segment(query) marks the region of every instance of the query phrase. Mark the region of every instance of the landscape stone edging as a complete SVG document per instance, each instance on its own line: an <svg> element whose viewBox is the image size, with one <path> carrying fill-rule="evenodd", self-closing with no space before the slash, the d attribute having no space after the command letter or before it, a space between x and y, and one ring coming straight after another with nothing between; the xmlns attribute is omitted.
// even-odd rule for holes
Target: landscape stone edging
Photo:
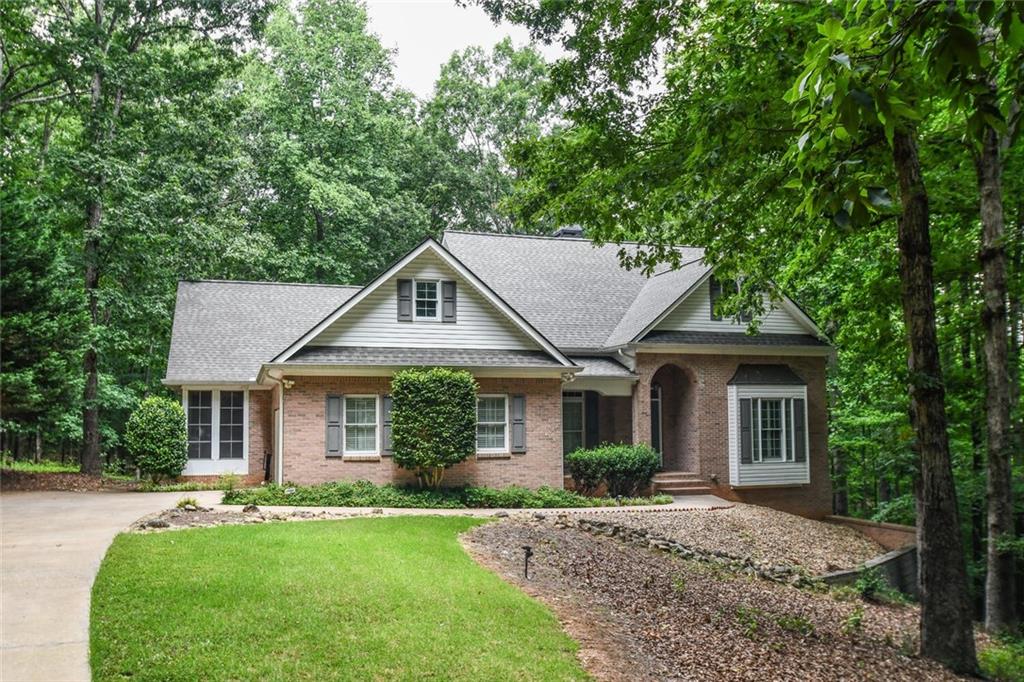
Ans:
<svg viewBox="0 0 1024 682"><path fill-rule="evenodd" d="M672 539L654 535L647 531L616 523L584 518L570 519L568 515L562 514L556 519L555 526L566 528L575 528L591 534L615 538L621 541L672 554L683 558L717 565L732 571L798 587L807 587L820 583L819 579L811 575L801 567L783 564L772 565L756 562L748 557L741 557L724 552L693 547Z"/></svg>

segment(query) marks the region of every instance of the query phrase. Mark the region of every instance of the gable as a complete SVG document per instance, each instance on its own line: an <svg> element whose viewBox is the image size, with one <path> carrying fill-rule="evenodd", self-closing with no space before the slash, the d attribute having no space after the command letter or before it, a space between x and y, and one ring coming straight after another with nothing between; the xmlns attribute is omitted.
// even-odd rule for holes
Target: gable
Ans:
<svg viewBox="0 0 1024 682"><path fill-rule="evenodd" d="M711 319L710 281L706 279L699 285L682 301L654 327L652 331L688 331L745 333L748 324L731 318ZM778 302L773 303L766 294L764 300L766 313L759 318L759 334L810 334L817 335L817 331L803 322L795 315Z"/></svg>
<svg viewBox="0 0 1024 682"><path fill-rule="evenodd" d="M530 338L512 321L479 293L474 286L449 266L433 250L426 250L391 275L350 310L334 321L308 342L310 346L333 346L539 350L540 346ZM441 280L456 282L456 321L452 323L419 320L398 321L398 283L400 279L436 281Z"/></svg>

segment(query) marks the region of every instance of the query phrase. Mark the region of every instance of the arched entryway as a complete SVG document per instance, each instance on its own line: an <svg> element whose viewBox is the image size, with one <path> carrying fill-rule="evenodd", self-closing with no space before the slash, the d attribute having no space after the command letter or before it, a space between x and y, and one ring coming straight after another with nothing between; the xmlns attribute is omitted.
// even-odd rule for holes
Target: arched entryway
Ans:
<svg viewBox="0 0 1024 682"><path fill-rule="evenodd" d="M651 443L662 455L662 469L666 471L689 471L694 472L698 470L697 446L698 440L696 413L696 385L691 372L673 364L668 364L659 368L652 377L651 388Z"/></svg>

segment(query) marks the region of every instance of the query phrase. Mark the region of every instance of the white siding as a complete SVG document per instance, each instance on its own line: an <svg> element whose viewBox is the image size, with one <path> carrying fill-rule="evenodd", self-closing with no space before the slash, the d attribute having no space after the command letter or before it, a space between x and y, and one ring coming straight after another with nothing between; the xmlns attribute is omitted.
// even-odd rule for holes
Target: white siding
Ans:
<svg viewBox="0 0 1024 682"><path fill-rule="evenodd" d="M739 398L802 398L807 410L806 386L728 386L728 416L729 430L728 439L730 482L732 486L789 485L809 484L809 470L811 454L809 447L809 435L806 429L808 422L805 417L805 445L807 456L805 462L756 462L745 464L740 463L740 429Z"/></svg>
<svg viewBox="0 0 1024 682"><path fill-rule="evenodd" d="M655 330L664 331L744 332L748 324L729 318L711 320L710 289L709 281L705 281L656 326ZM773 306L767 294L764 303L767 312L760 320L760 333L769 334L805 334L812 333L805 326L784 309Z"/></svg>
<svg viewBox="0 0 1024 682"><path fill-rule="evenodd" d="M461 278L435 255L428 250L384 283L308 343L313 346L343 346L536 350L540 347L501 312L493 307L473 286ZM397 280L414 278L456 280L456 322L422 321L397 321Z"/></svg>

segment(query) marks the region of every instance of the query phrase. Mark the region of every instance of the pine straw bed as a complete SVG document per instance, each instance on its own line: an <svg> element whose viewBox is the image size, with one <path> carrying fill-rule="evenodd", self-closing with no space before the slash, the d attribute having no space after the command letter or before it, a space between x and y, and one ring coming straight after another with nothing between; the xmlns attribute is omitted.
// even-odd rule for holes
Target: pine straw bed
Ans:
<svg viewBox="0 0 1024 682"><path fill-rule="evenodd" d="M867 604L858 599L840 601L831 594L804 590L720 570L710 566L555 525L549 521L531 521L520 518L478 527L462 538L464 545L474 558L549 605L581 646L580 657L587 670L600 680L798 680L942 680L957 679L940 665L910 655L916 650L918 615L916 607ZM523 544L533 547L530 581L523 581Z"/></svg>

